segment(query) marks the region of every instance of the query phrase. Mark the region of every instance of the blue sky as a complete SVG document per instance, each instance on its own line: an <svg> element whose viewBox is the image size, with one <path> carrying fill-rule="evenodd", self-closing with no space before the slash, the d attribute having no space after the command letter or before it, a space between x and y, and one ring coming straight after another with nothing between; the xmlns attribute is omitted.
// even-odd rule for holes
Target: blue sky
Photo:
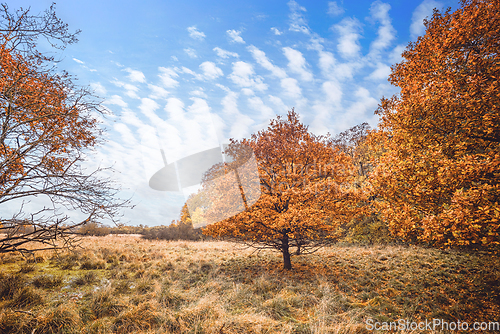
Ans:
<svg viewBox="0 0 500 334"><path fill-rule="evenodd" d="M185 197L195 188L185 189L184 193L159 192L148 188L148 178L163 165L159 151L160 145L165 151L168 162L217 146L231 138L241 139L266 127L270 119L294 107L313 133L334 135L364 121L376 128L378 118L373 114L381 97L398 93L387 81L391 65L400 61L400 55L408 43L424 33L423 18L432 15L433 8L458 8L458 1L441 0L407 1L402 0L372 1L245 1L91 1L65 1L56 4L56 13L73 30L82 29L78 42L57 55L61 61L58 66L76 76L80 85L90 85L103 100L109 114L103 121L107 140L88 161L88 167L113 165L118 173L113 176L122 187L124 197L132 196L135 209L124 211L124 222L134 225L161 225L177 218ZM50 7L51 1L18 1L9 5L11 9L30 6L34 14Z"/></svg>

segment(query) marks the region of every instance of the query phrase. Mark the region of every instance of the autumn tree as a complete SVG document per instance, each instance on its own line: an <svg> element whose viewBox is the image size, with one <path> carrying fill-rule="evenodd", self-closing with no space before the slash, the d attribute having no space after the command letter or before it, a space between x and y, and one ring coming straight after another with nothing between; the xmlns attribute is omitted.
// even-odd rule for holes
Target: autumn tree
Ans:
<svg viewBox="0 0 500 334"><path fill-rule="evenodd" d="M298 114L292 109L285 119L279 116L271 121L268 128L240 141L232 140L228 150L233 156L245 146L250 148L243 159L236 158L230 163L223 164L211 171L215 175L212 179L219 179L237 170L238 187L225 187L224 182L218 183L223 189L207 189L218 195L212 197L213 203L204 217L216 216L230 206L233 211L236 200L241 203L234 216L211 224L204 229L204 233L214 237L224 237L259 249L268 248L282 252L284 269L291 269L292 248L298 249L304 254L312 252L336 239L336 228L341 221L348 220L355 214L358 195L356 190L350 186L355 172L350 166L350 157L329 144L328 136L316 136L308 131L308 127L300 123ZM245 165L242 161L248 160L248 154L254 154L258 163L258 179L260 196L254 204L248 206L248 200L252 195L245 171Z"/></svg>
<svg viewBox="0 0 500 334"><path fill-rule="evenodd" d="M380 200L380 210L394 234L407 240L423 242L442 247L457 246L480 247L497 247L500 241L500 184L500 52L500 6L497 0L463 0L459 9L452 13L448 10L443 13L435 10L432 18L425 22L426 33L408 46L402 55L403 61L393 66L389 81L401 89L400 94L388 99L383 99L377 111L381 118L380 131L376 134L385 151L377 162L378 167L372 180Z"/></svg>
<svg viewBox="0 0 500 334"><path fill-rule="evenodd" d="M103 114L101 106L87 89L76 86L67 73L57 73L53 66L55 59L39 52L36 48L37 38L46 38L53 46L62 49L68 44L76 42L76 33L68 32L67 25L57 18L53 6L43 14L31 15L28 9L11 13L5 4L0 7L1 20L0 27L0 231L0 252L27 251L72 246L74 228L90 221L115 218L119 208L127 203L114 200L118 190L110 180L99 176L100 169L87 173L82 164L87 153L99 143L100 128L95 116ZM83 219L76 220L68 215L69 211L78 212Z"/></svg>

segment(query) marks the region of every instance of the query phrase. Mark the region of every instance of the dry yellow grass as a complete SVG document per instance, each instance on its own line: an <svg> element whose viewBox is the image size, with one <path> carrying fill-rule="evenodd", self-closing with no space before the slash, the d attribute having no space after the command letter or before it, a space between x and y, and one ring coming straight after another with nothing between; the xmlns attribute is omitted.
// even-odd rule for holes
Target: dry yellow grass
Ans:
<svg viewBox="0 0 500 334"><path fill-rule="evenodd" d="M416 247L386 246L336 246L323 249L314 254L292 257L293 271L283 271L280 254L268 251L258 253L235 244L223 242L148 241L135 236L108 236L104 237L87 237L82 240L83 249L73 253L40 253L35 264L14 254L0 255L0 333L99 333L364 333L368 319L381 322L402 319L416 321L436 318L451 321L498 321L500 313L500 260L495 255L440 251ZM418 333L414 331L400 331L406 333Z"/></svg>

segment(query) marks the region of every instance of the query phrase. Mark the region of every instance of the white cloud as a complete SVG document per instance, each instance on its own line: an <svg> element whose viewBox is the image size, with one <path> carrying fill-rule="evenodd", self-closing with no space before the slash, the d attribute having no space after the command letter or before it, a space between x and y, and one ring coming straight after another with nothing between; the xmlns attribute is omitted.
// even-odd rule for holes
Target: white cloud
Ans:
<svg viewBox="0 0 500 334"><path fill-rule="evenodd" d="M203 80L203 76L195 72L188 68L184 67L181 68L182 72L192 75L198 80Z"/></svg>
<svg viewBox="0 0 500 334"><path fill-rule="evenodd" d="M133 85L116 80L115 80L111 82L119 87L121 87L125 89L125 94L128 96L132 98L139 99L139 95L138 97L137 92L139 89L138 87Z"/></svg>
<svg viewBox="0 0 500 334"><path fill-rule="evenodd" d="M261 66L270 71L275 76L279 78L284 78L287 76L285 71L277 66L273 65L266 56L264 52L255 47L255 46L252 45L248 47L248 49L253 57Z"/></svg>
<svg viewBox="0 0 500 334"><path fill-rule="evenodd" d="M360 29L361 31L361 25L357 19L353 18L344 18L339 24L332 26L339 34L339 38L337 47L338 51L344 59L351 59L354 57L359 57L360 55L361 47L358 40L361 38Z"/></svg>
<svg viewBox="0 0 500 334"><path fill-rule="evenodd" d="M198 57L195 50L191 48L185 48L184 51L190 58L196 58Z"/></svg>
<svg viewBox="0 0 500 334"><path fill-rule="evenodd" d="M283 80L282 78L280 83L282 88L283 88L284 94L294 99L298 99L301 97L302 93L297 80L293 78L284 78Z"/></svg>
<svg viewBox="0 0 500 334"><path fill-rule="evenodd" d="M401 56L403 52L406 48L406 45L402 44L395 46L394 48L391 52L389 56L389 60L391 64L393 64L401 61L402 60L402 56Z"/></svg>
<svg viewBox="0 0 500 334"><path fill-rule="evenodd" d="M289 47L284 47L283 50L284 54L289 62L288 67L291 71L300 75L303 80L308 81L312 81L313 77L312 73L306 68L306 63L305 59L300 51L295 50Z"/></svg>
<svg viewBox="0 0 500 334"><path fill-rule="evenodd" d="M266 105L264 103L260 97L250 97L249 99L248 97L248 102L251 108L258 112L260 112L260 118L262 122L266 125L268 124L269 120L273 118L275 115L273 109Z"/></svg>
<svg viewBox="0 0 500 334"><path fill-rule="evenodd" d="M169 117L170 118L175 120L176 119L182 118L184 114L184 104L180 99L176 98L169 98L165 107L165 111L168 113Z"/></svg>
<svg viewBox="0 0 500 334"><path fill-rule="evenodd" d="M319 51L319 67L321 70L323 76L326 77L331 77L333 74L336 62L336 60L334 56L331 52L325 51Z"/></svg>
<svg viewBox="0 0 500 334"><path fill-rule="evenodd" d="M229 90L227 94L221 101L223 115L226 120L226 124L229 120L231 121L230 128L229 137L238 139L241 138L248 138L250 134L250 127L254 122L249 116L241 114L238 108L238 94Z"/></svg>
<svg viewBox="0 0 500 334"><path fill-rule="evenodd" d="M310 30L306 21L303 15L303 12L306 12L306 9L298 4L296 1L292 0L288 2L288 4L290 11L289 18L290 22L289 31L301 32L306 34L310 34Z"/></svg>
<svg viewBox="0 0 500 334"><path fill-rule="evenodd" d="M226 59L230 57L233 57L238 58L239 56L237 53L228 51L220 48L218 47L216 47L212 50L216 52L218 57Z"/></svg>
<svg viewBox="0 0 500 334"><path fill-rule="evenodd" d="M271 27L271 31L276 35L281 35L284 33L282 32L278 29L275 27Z"/></svg>
<svg viewBox="0 0 500 334"><path fill-rule="evenodd" d="M389 75L391 72L391 68L388 66L384 64L380 63L378 63L374 72L371 73L368 77L368 79L375 80L380 80L387 79Z"/></svg>
<svg viewBox="0 0 500 334"><path fill-rule="evenodd" d="M188 27L187 29L191 38L199 40L203 40L206 36L203 32L197 30L196 26L190 26L192 27Z"/></svg>
<svg viewBox="0 0 500 334"><path fill-rule="evenodd" d="M177 82L174 78L178 77L178 74L172 69L171 68L159 67L160 74L157 76L159 76L164 87L170 88L174 87L178 85L178 80Z"/></svg>
<svg viewBox="0 0 500 334"><path fill-rule="evenodd" d="M143 83L146 82L146 79L144 74L140 71L131 69L132 68L126 68L123 70L129 73L128 78L133 82L139 82Z"/></svg>
<svg viewBox="0 0 500 334"><path fill-rule="evenodd" d="M276 96L270 95L268 97L270 102L275 105L275 109L277 112L277 114L283 114L287 112L290 108L289 106L288 108L280 98Z"/></svg>
<svg viewBox="0 0 500 334"><path fill-rule="evenodd" d="M233 30L227 30L226 32L231 42L245 44L245 42L240 35L241 33L241 31Z"/></svg>
<svg viewBox="0 0 500 334"><path fill-rule="evenodd" d="M158 103L151 99L147 98L142 98L141 101L141 105L140 103L139 109L142 113L142 114L148 118L151 124L157 125L162 123L163 121L155 112L160 106Z"/></svg>
<svg viewBox="0 0 500 334"><path fill-rule="evenodd" d="M175 61L178 61L178 58L175 56L171 56L171 59Z"/></svg>
<svg viewBox="0 0 500 334"><path fill-rule="evenodd" d="M149 84L148 85L148 86L151 91L150 95L148 97L152 99L164 99L168 96L169 92L163 88L155 85Z"/></svg>
<svg viewBox="0 0 500 334"><path fill-rule="evenodd" d="M381 2L382 1L378 0L372 3L370 10L372 18L381 23L377 33L377 37L375 41L372 42L370 46L371 52L373 56L378 56L380 52L390 46L391 42L395 39L396 35L396 31L391 24L391 20L389 16L389 11L391 7L389 4Z"/></svg>
<svg viewBox="0 0 500 334"><path fill-rule="evenodd" d="M336 1L329 1L328 4L328 11L327 13L331 16L336 17L334 16L338 16L344 13L344 9L340 6L338 5Z"/></svg>
<svg viewBox="0 0 500 334"><path fill-rule="evenodd" d="M104 86L99 82L95 82L90 84L91 88L94 90L97 95L106 95L107 92Z"/></svg>
<svg viewBox="0 0 500 334"><path fill-rule="evenodd" d="M121 116L120 118L123 122L136 127L140 127L144 126L144 123L138 118L136 114L129 109L124 109L121 114Z"/></svg>
<svg viewBox="0 0 500 334"><path fill-rule="evenodd" d="M214 80L223 75L223 71L212 62L206 61L199 65L200 68L203 72L204 77L210 80Z"/></svg>
<svg viewBox="0 0 500 334"><path fill-rule="evenodd" d="M442 3L434 0L425 0L413 11L412 18L410 28L411 38L416 39L419 35L423 35L425 32L425 27L422 21L427 17L429 20L432 16L434 8L440 8L443 6Z"/></svg>
<svg viewBox="0 0 500 334"><path fill-rule="evenodd" d="M336 82L334 81L327 81L322 84L322 89L325 95L326 99L327 102L339 108L342 100L342 89L340 85Z"/></svg>
<svg viewBox="0 0 500 334"><path fill-rule="evenodd" d="M208 98L208 97L205 93L203 89L204 88L199 87L199 88L190 92L189 94L193 96L204 98Z"/></svg>
<svg viewBox="0 0 500 334"><path fill-rule="evenodd" d="M343 129L349 128L356 124L358 124L360 119L366 119L367 114L373 115L373 111L377 108L379 101L371 96L370 91L363 87L359 87L354 94L356 101L348 108L343 116Z"/></svg>
<svg viewBox="0 0 500 334"><path fill-rule="evenodd" d="M263 91L267 89L267 85L263 83L262 77L256 76L251 64L241 61L233 63L232 69L233 71L228 77L236 84L242 87L255 89L259 91Z"/></svg>
<svg viewBox="0 0 500 334"><path fill-rule="evenodd" d="M84 64L86 63L76 58L72 58L74 61L80 64Z"/></svg>
<svg viewBox="0 0 500 334"><path fill-rule="evenodd" d="M255 94L255 93L252 89L246 88L242 88L241 90L242 94L246 95L247 96L254 96Z"/></svg>
<svg viewBox="0 0 500 334"><path fill-rule="evenodd" d="M126 102L124 102L121 96L117 95L114 95L104 101L104 104L117 105L121 107L125 108L128 106Z"/></svg>

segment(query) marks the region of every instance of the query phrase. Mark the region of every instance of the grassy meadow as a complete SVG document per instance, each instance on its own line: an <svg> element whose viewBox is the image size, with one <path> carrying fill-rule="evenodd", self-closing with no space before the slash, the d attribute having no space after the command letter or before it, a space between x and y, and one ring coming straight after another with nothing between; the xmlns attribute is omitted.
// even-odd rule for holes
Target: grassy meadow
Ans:
<svg viewBox="0 0 500 334"><path fill-rule="evenodd" d="M500 260L497 255L397 246L359 246L341 245L325 248L313 254L292 257L293 270L282 271L282 260L279 253L268 251L258 252L227 242L148 241L135 236L106 236L102 237L85 237L82 241L83 248L74 252L41 252L34 258L25 258L16 254L0 254L0 333L286 333L371 333L366 328L367 319L381 322L402 319L413 321L437 319L452 321L500 321ZM399 331L412 334L422 331Z"/></svg>

